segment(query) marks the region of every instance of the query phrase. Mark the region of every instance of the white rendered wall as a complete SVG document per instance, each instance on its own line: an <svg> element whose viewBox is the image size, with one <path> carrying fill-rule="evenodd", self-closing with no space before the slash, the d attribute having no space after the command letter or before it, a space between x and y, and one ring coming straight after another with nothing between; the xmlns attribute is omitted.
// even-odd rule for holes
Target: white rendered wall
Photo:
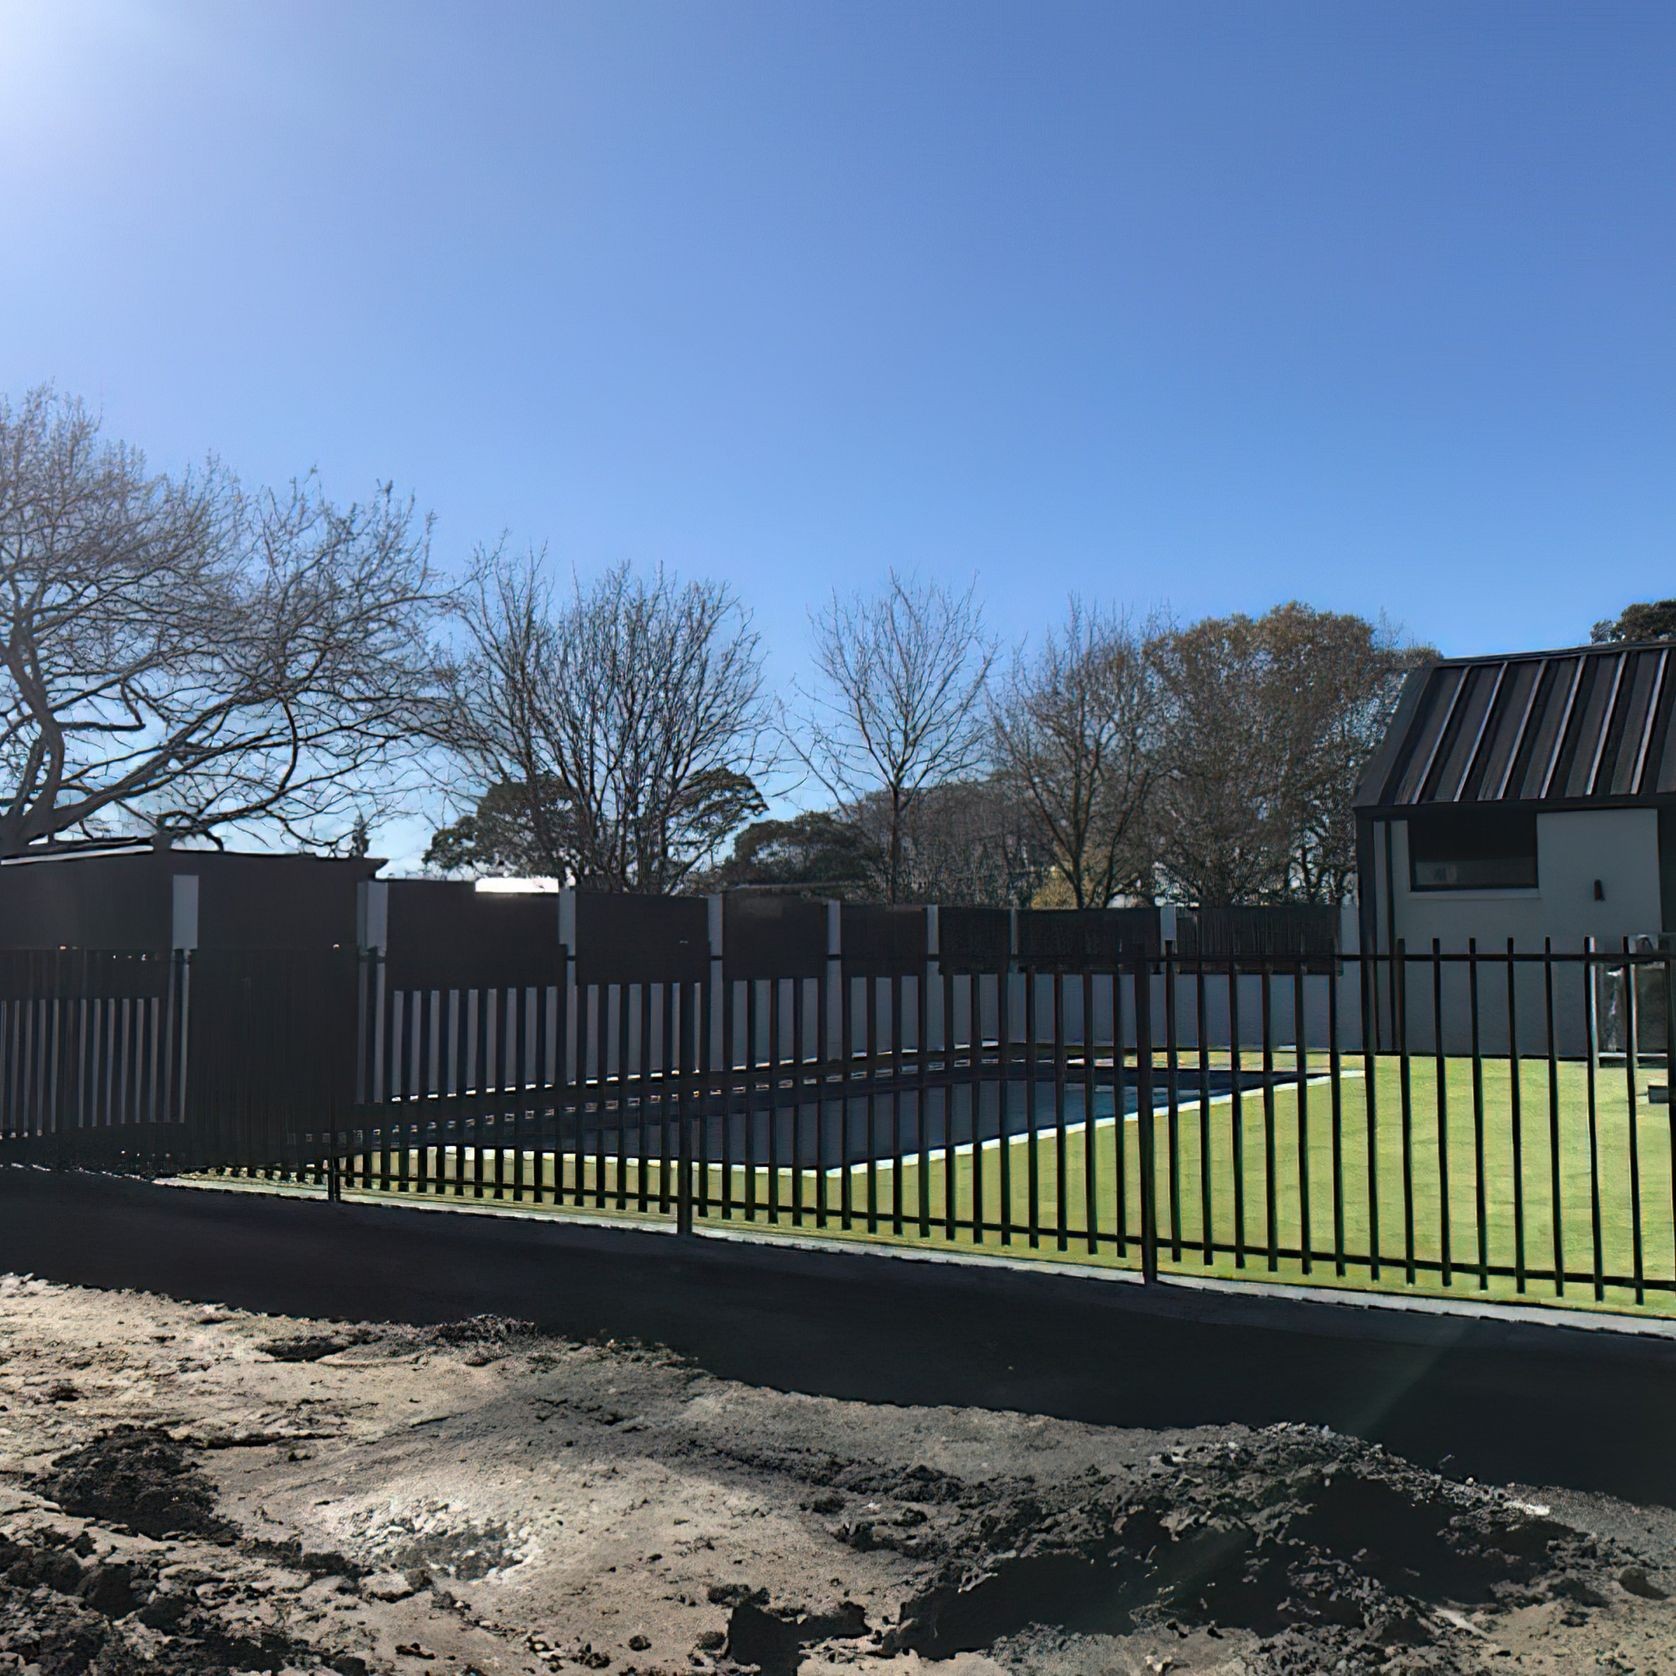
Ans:
<svg viewBox="0 0 1676 1676"><path fill-rule="evenodd" d="M1385 830L1375 827L1381 953L1401 938L1410 956L1429 954L1435 938L1445 953L1463 953L1474 938L1481 953L1504 953L1511 939L1518 952L1540 954L1547 939L1559 955L1577 955L1590 937L1604 954L1621 949L1625 937L1658 936L1662 921L1657 810L1607 809L1537 815L1538 886L1523 890L1415 891L1411 890L1406 821L1391 823L1391 892L1387 892ZM1565 1056L1582 1055L1588 1048L1588 989L1578 963L1561 961L1554 968L1555 1049ZM1547 1048L1547 981L1540 965L1528 964L1517 969L1513 1014L1519 1052L1539 1054ZM1480 1050L1504 1054L1509 1040L1506 966L1480 968ZM1469 980L1464 966L1446 964L1442 978L1445 1050L1454 1054L1471 1051ZM1411 966L1406 990L1408 1043L1418 1052L1434 1047L1434 986L1431 972ZM1389 997L1381 985L1381 1003L1389 1023ZM1387 916L1394 902L1394 929L1387 930Z"/></svg>

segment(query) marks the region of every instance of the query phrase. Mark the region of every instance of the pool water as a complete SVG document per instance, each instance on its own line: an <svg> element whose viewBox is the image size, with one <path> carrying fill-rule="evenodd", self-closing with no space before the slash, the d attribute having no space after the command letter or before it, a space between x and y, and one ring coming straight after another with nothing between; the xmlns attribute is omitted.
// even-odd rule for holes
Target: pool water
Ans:
<svg viewBox="0 0 1676 1676"><path fill-rule="evenodd" d="M1053 1082L1016 1079L928 1087L923 1093L915 1086L880 1084L872 1091L768 1111L766 1088L758 1091L759 1104L748 1108L742 1091L736 1094L728 1111L710 1110L693 1134L694 1155L709 1162L831 1169L876 1160L1000 1143L1003 1137L1109 1128L1116 1122L1118 1089L1097 1087L1090 1111L1084 1086L1068 1080L1061 1099ZM608 1109L602 1121L592 1112L566 1116L560 1126L562 1149L613 1157L666 1156L675 1152L674 1124L642 1123L632 1105L623 1117ZM1237 1080L1242 1091L1261 1091L1263 1075L1212 1070L1202 1082L1196 1070L1177 1085L1180 1108L1196 1108L1203 1088L1213 1100L1230 1095ZM1137 1111L1138 1093L1132 1082L1121 1091L1125 1117ZM1156 1111L1167 1106L1167 1087L1161 1074L1154 1089Z"/></svg>

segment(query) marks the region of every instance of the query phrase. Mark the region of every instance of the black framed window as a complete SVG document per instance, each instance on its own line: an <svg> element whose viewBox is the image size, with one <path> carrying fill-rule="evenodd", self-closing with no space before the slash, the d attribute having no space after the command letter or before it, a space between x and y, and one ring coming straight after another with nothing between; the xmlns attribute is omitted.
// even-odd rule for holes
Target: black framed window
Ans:
<svg viewBox="0 0 1676 1676"><path fill-rule="evenodd" d="M1423 811L1410 816L1407 823L1411 887L1417 891L1534 888L1538 883L1536 815L1531 811L1470 807Z"/></svg>

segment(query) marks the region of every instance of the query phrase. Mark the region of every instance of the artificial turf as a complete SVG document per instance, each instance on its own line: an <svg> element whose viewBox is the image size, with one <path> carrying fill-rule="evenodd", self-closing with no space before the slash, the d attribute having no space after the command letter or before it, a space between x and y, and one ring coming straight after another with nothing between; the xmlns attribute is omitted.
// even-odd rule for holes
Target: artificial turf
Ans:
<svg viewBox="0 0 1676 1676"><path fill-rule="evenodd" d="M1197 1101L1197 1060L1181 1063L1177 1111L1158 1108L1152 1125L1158 1269L1165 1272L1676 1314L1676 1184L1672 1184L1672 1108L1649 1103L1646 1067L1633 1084L1623 1066L1522 1060L1516 1087L1507 1060L1437 1060L1410 1059L1406 1073L1397 1057L1346 1057L1335 1088L1324 1055L1310 1055L1298 1080ZM708 1227L869 1240L947 1251L1139 1268L1143 1129L1135 1117L1085 1126L1077 1112L1062 1130L1044 1113L1038 1134L932 1156L820 1170L694 1164L695 1223ZM661 1195L675 1186L673 1168L658 1161L452 1147L398 1150L351 1159L351 1192L597 1214L667 1218ZM889 1095L879 1098L878 1135L890 1137ZM1296 1059L1280 1054L1277 1069L1296 1072Z"/></svg>

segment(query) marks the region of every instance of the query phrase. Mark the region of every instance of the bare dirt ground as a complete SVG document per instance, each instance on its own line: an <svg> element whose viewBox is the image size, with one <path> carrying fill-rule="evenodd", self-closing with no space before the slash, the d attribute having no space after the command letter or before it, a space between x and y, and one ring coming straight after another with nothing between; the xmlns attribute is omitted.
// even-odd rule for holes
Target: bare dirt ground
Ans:
<svg viewBox="0 0 1676 1676"><path fill-rule="evenodd" d="M0 1280L0 1672L434 1672L441 1676L588 1669L651 1673L754 1667L775 1676L805 1668L981 1673L1676 1671L1676 1516L1598 1497L1457 1483L1350 1439L1307 1427L1136 1432L976 1409L891 1407L775 1392L713 1378L654 1346L566 1342L486 1318L439 1328L343 1326L6 1277Z"/></svg>

